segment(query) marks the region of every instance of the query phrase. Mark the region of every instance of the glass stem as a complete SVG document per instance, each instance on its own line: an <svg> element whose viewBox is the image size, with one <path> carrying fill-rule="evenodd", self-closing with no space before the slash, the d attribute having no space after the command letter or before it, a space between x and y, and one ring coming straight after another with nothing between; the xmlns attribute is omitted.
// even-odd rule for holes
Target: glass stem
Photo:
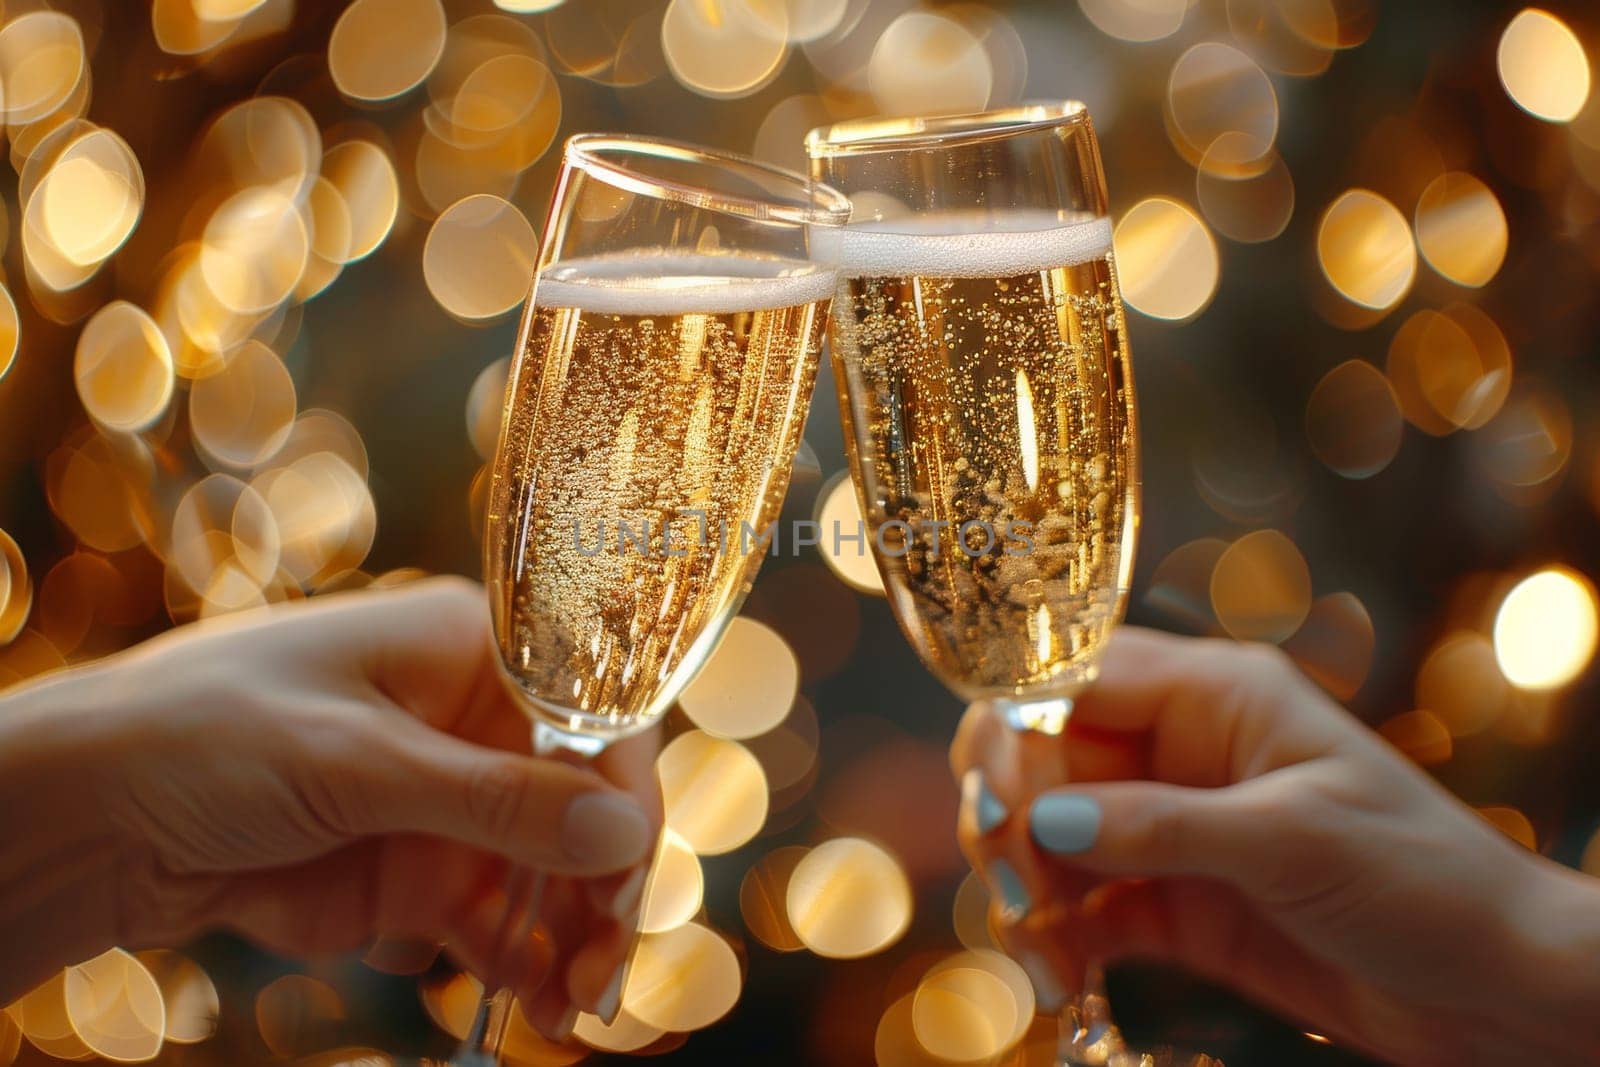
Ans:
<svg viewBox="0 0 1600 1067"><path fill-rule="evenodd" d="M538 921L547 878L546 872L516 864L508 872L506 883L506 909L502 917L490 973L483 975L485 992L472 1025L454 1061L459 1067L476 1067L480 1064L497 1063L512 1013L516 1008L513 993L504 987L506 959L513 947L527 941ZM534 723L532 744L534 756L544 758L568 754L585 761L592 759L604 749L604 740L566 732L540 721Z"/></svg>

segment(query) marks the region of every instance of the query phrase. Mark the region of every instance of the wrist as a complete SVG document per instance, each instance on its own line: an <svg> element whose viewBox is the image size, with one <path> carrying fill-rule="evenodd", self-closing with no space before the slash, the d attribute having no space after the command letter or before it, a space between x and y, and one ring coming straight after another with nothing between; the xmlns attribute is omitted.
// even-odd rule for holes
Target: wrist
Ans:
<svg viewBox="0 0 1600 1067"><path fill-rule="evenodd" d="M0 971L0 1005L11 1001L61 967L92 957L115 943L118 936L117 891L119 862L125 849L105 808L105 776L116 764L118 715L94 696L93 669L61 675L0 698L0 841L0 943L7 945L8 967Z"/></svg>
<svg viewBox="0 0 1600 1067"><path fill-rule="evenodd" d="M1522 893L1507 915L1509 988L1496 1007L1506 1031L1524 1038L1528 1049L1547 1048L1557 1058L1548 1062L1600 1062L1600 939L1600 882L1544 859L1531 856Z"/></svg>

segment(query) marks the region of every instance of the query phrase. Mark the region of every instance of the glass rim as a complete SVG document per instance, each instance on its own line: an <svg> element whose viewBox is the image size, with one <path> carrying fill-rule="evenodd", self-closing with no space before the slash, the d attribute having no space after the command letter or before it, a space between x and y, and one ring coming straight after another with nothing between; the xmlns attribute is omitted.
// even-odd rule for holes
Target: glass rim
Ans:
<svg viewBox="0 0 1600 1067"><path fill-rule="evenodd" d="M756 220L815 226L843 226L852 211L849 199L832 187L804 175L745 155L667 139L623 134L582 133L569 138L564 145L563 163L624 191ZM793 199L719 190L652 173L632 160L664 160L718 168L793 188Z"/></svg>
<svg viewBox="0 0 1600 1067"><path fill-rule="evenodd" d="M855 119L813 129L805 137L806 152L812 159L878 152L914 150L981 143L1054 128L1087 124L1089 117L1087 106L1079 100L1066 100L1028 103L1001 109L929 117L913 116Z"/></svg>

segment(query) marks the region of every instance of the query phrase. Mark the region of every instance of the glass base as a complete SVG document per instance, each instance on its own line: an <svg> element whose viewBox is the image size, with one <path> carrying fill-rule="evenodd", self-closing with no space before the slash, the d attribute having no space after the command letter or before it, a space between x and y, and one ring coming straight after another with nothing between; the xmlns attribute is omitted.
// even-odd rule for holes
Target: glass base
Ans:
<svg viewBox="0 0 1600 1067"><path fill-rule="evenodd" d="M1015 700L998 698L991 701L1009 727L1019 731L1034 731L1053 736L1059 735L1064 731L1074 705L1073 697L1064 696L1039 700Z"/></svg>
<svg viewBox="0 0 1600 1067"><path fill-rule="evenodd" d="M570 752L589 760L597 757L613 739L590 733L581 733L564 729L541 719L533 721L533 750L536 755L544 756L560 752Z"/></svg>

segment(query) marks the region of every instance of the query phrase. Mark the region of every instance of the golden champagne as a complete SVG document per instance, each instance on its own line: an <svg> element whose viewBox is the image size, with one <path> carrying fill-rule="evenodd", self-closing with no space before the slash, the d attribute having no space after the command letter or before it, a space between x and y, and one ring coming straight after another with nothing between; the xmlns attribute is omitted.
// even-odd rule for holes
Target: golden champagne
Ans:
<svg viewBox="0 0 1600 1067"><path fill-rule="evenodd" d="M762 555L761 547L741 542L741 529L764 531L779 513L809 400L835 275L786 261L734 256L635 256L568 262L542 274L523 327L524 352L513 380L487 517L491 594L504 665L536 711L571 731L614 731L659 715L699 667L747 592Z"/></svg>
<svg viewBox="0 0 1600 1067"><path fill-rule="evenodd" d="M925 216L889 228L853 227L845 232L841 290L834 307L833 352L853 467L895 614L908 637L940 679L964 698L1069 696L1093 678L1099 651L1122 614L1130 578L1138 512L1138 478L1131 378L1108 220L1092 219L1068 225L1020 216L999 221Z"/></svg>

